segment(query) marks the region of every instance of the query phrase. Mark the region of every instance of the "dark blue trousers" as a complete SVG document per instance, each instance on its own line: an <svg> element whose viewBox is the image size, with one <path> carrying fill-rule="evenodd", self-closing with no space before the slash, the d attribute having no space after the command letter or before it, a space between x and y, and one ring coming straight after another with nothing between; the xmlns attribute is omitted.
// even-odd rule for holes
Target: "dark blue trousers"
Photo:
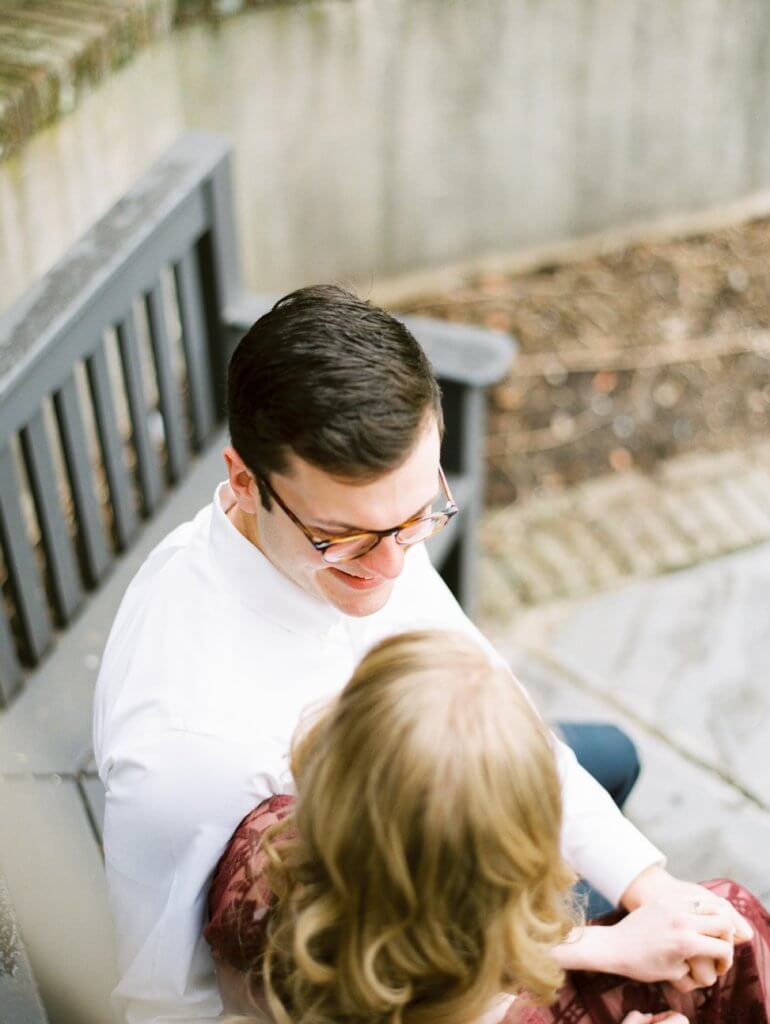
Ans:
<svg viewBox="0 0 770 1024"><path fill-rule="evenodd" d="M572 723L558 722L555 729L573 750L579 762L607 791L621 810L640 774L640 763L635 746L628 736L615 725L600 723ZM575 889L586 901L586 915L591 920L614 908L604 897L581 879Z"/></svg>

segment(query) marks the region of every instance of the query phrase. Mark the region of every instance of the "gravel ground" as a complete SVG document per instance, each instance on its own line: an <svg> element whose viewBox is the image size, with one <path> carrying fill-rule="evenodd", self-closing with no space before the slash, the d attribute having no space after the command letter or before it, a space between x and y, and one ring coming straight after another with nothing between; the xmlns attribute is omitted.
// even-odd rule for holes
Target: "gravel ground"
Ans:
<svg viewBox="0 0 770 1024"><path fill-rule="evenodd" d="M648 472L670 457L693 452L718 452L767 436L770 407L770 218L760 218L711 232L607 250L575 261L541 266L524 274L486 273L468 278L448 291L422 294L401 305L402 310L511 331L521 350L508 378L493 390L487 443L489 504L498 505L556 495L572 485L598 476L634 470Z"/></svg>

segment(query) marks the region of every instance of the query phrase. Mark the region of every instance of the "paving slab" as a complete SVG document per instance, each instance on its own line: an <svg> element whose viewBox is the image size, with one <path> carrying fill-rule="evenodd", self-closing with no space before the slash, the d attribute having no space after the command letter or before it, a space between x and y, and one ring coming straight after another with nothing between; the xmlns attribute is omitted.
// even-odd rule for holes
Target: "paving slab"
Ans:
<svg viewBox="0 0 770 1024"><path fill-rule="evenodd" d="M490 634L498 649L506 655L515 673L525 684L543 714L551 721L560 719L613 722L623 728L637 745L643 767L641 777L625 808L629 817L667 856L670 870L679 877L698 881L727 876L743 882L770 907L770 869L767 853L770 848L770 816L717 774L673 748L663 736L602 699L578 676L565 672L557 663L526 651L506 630Z"/></svg>
<svg viewBox="0 0 770 1024"><path fill-rule="evenodd" d="M587 679L595 692L654 729L674 747L701 761L766 811L770 808L770 546L766 544L677 573L629 585L576 604L551 630L544 647L561 665Z"/></svg>
<svg viewBox="0 0 770 1024"><path fill-rule="evenodd" d="M111 921L107 906L106 885L99 848L74 779L18 777L0 780L0 855L12 904L16 912L32 966L33 973L52 1024L108 1024L112 1019L110 993L117 978Z"/></svg>

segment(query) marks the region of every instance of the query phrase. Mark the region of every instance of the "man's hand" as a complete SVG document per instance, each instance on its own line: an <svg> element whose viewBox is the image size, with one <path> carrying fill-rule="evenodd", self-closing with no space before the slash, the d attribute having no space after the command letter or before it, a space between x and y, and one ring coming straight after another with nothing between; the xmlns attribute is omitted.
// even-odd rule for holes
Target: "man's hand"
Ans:
<svg viewBox="0 0 770 1024"><path fill-rule="evenodd" d="M667 903L654 902L639 907L612 926L592 925L576 933L575 939L557 947L553 955L564 969L591 970L614 974L644 982L669 982L681 991L696 987L691 978L690 961L701 958L720 974L729 969L733 956L732 928L731 922L725 913L702 914L670 908ZM687 979L689 988L681 988Z"/></svg>
<svg viewBox="0 0 770 1024"><path fill-rule="evenodd" d="M732 919L737 943L750 941L753 936L753 930L744 917L726 900L716 895L701 885L678 879L671 875L663 868L657 865L653 865L637 877L626 890L621 899L622 906L631 911L646 903L657 901L666 901L679 907L692 909L697 902L699 911L709 908L719 907Z"/></svg>
<svg viewBox="0 0 770 1024"><path fill-rule="evenodd" d="M699 885L677 879L659 866L653 866L645 871L628 887L621 901L626 908L632 911L652 902L662 902L671 907L693 912L707 919L704 923L707 927L706 934L717 934L732 944L750 941L753 936L752 928L742 915L727 901ZM681 992L687 992L699 987L709 987L729 967L707 957L695 956L690 959L688 974L672 984ZM726 918L729 926L727 930L717 933L712 929L716 918Z"/></svg>

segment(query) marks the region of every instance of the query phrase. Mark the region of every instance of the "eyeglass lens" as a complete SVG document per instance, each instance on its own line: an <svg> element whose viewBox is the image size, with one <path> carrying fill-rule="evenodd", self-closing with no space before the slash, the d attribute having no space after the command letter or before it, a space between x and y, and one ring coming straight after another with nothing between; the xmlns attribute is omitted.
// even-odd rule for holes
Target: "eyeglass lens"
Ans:
<svg viewBox="0 0 770 1024"><path fill-rule="evenodd" d="M364 555L375 547L380 538L373 534L362 534L350 539L332 543L323 551L323 557L326 562L331 563L355 559ZM402 546L406 547L429 539L441 530L448 522L449 516L441 513L437 513L431 516L427 516L404 527L394 535L397 542Z"/></svg>

